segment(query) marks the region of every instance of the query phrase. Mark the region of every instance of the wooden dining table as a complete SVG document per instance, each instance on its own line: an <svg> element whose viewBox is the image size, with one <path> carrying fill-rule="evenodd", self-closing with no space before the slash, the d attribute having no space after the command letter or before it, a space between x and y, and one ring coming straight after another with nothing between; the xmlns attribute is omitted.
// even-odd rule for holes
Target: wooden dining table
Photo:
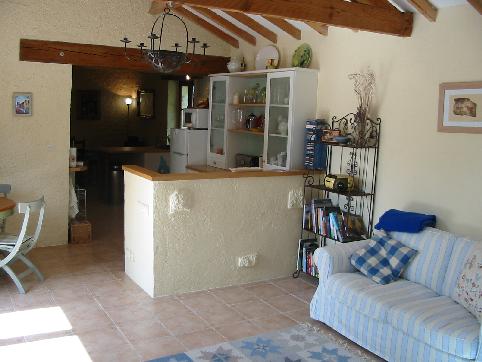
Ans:
<svg viewBox="0 0 482 362"><path fill-rule="evenodd" d="M14 201L9 199L5 197L0 197L0 219L1 219L5 218L13 214L16 204Z"/></svg>

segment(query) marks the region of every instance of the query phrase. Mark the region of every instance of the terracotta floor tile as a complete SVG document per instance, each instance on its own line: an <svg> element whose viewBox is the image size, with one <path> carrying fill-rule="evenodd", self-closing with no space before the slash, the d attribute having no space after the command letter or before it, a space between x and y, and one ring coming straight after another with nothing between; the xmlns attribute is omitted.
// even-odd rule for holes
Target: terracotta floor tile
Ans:
<svg viewBox="0 0 482 362"><path fill-rule="evenodd" d="M177 336L178 340L189 350L221 343L227 340L213 329L208 329L188 334Z"/></svg>
<svg viewBox="0 0 482 362"><path fill-rule="evenodd" d="M173 298L165 298L160 298L152 299L149 301L143 301L140 305L147 310L151 311L155 316L160 321L168 319L173 318L180 315L189 314L190 310L179 301Z"/></svg>
<svg viewBox="0 0 482 362"><path fill-rule="evenodd" d="M133 348L128 345L123 346L125 347L118 347L114 349L108 348L101 351L96 351L88 353L93 362L139 362L143 361L140 355Z"/></svg>
<svg viewBox="0 0 482 362"><path fill-rule="evenodd" d="M309 289L313 289L313 286L307 283L302 279L289 277L289 278L280 279L273 281L273 284L285 290L290 293L294 293Z"/></svg>
<svg viewBox="0 0 482 362"><path fill-rule="evenodd" d="M295 293L292 294L294 295L307 303L310 303L316 290L317 289L307 289L307 290L295 292Z"/></svg>
<svg viewBox="0 0 482 362"><path fill-rule="evenodd" d="M200 312L199 315L211 325L215 326L232 323L238 322L246 318L243 315L234 309L224 305L220 307L210 311Z"/></svg>
<svg viewBox="0 0 482 362"><path fill-rule="evenodd" d="M256 300L257 298L255 295L245 289L245 288L237 286L239 287L231 287L215 289L211 290L212 295L213 294L228 304L232 304L239 303L247 301Z"/></svg>
<svg viewBox="0 0 482 362"><path fill-rule="evenodd" d="M316 323L314 322L319 323L319 322L312 319L311 320L309 309L307 308L303 308L301 309L292 311L284 313L285 315L299 323L307 323L311 324Z"/></svg>
<svg viewBox="0 0 482 362"><path fill-rule="evenodd" d="M144 361L157 358L163 356L177 353L181 352L185 350L185 348L176 338L171 336L165 337L136 342L133 343L134 348L141 356Z"/></svg>
<svg viewBox="0 0 482 362"><path fill-rule="evenodd" d="M122 348L126 344L126 340L119 332L116 328L106 328L102 329L79 333L74 334L78 336L85 348L88 352L101 351L105 350L107 346L108 347L113 349L118 348Z"/></svg>
<svg viewBox="0 0 482 362"><path fill-rule="evenodd" d="M269 305L261 301L248 301L250 302L245 302L233 305L233 308L238 311L242 314L249 319L259 318L271 315L278 314L279 312Z"/></svg>
<svg viewBox="0 0 482 362"><path fill-rule="evenodd" d="M230 341L244 338L248 337L262 333L260 328L253 323L248 321L240 321L242 322L215 327L216 331L226 338L226 339Z"/></svg>
<svg viewBox="0 0 482 362"><path fill-rule="evenodd" d="M46 292L48 293L36 294L32 293L12 295L13 302L17 310L21 310L47 307L54 306L55 304L54 300L50 292Z"/></svg>
<svg viewBox="0 0 482 362"><path fill-rule="evenodd" d="M169 335L168 331L160 322L150 319L152 320L137 320L128 322L118 323L118 326L124 335L132 342L145 340L164 337Z"/></svg>
<svg viewBox="0 0 482 362"><path fill-rule="evenodd" d="M287 293L287 292L276 286L272 284L268 283L262 283L251 287L247 287L246 289L254 294L258 297L264 299L276 296L282 295Z"/></svg>
<svg viewBox="0 0 482 362"><path fill-rule="evenodd" d="M154 314L151 310L146 309L139 305L127 305L106 310L106 312L111 319L116 323L119 323L135 321L150 320L156 319Z"/></svg>
<svg viewBox="0 0 482 362"><path fill-rule="evenodd" d="M297 324L297 322L290 318L281 314L271 316L264 318L256 319L252 321L262 332L260 333L265 333L290 327Z"/></svg>
<svg viewBox="0 0 482 362"><path fill-rule="evenodd" d="M282 312L286 312L296 310L301 308L306 307L306 303L290 295L280 295L282 296L273 297L265 300L266 302Z"/></svg>
<svg viewBox="0 0 482 362"><path fill-rule="evenodd" d="M207 324L198 317L190 313L185 314L181 315L162 321L163 325L167 328L170 333L174 335L178 335L190 333L205 329L207 328Z"/></svg>

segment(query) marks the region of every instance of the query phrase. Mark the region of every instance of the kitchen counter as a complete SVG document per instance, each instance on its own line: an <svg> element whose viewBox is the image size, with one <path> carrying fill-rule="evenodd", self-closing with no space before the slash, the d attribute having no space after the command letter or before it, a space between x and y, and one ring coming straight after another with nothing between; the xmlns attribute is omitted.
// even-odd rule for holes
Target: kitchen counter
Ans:
<svg viewBox="0 0 482 362"><path fill-rule="evenodd" d="M124 165L123 170L134 174L151 181L165 181L188 180L215 179L240 178L255 177L269 177L292 176L303 175L306 170L280 171L254 171L234 172L228 171L230 170L219 169L207 166L187 166L192 170L197 172L187 173L180 173L162 174L134 165Z"/></svg>

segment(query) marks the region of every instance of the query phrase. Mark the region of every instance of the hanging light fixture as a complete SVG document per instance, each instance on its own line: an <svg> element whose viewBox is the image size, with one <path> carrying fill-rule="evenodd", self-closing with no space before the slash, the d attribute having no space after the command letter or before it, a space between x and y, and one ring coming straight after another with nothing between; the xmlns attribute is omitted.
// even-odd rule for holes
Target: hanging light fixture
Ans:
<svg viewBox="0 0 482 362"><path fill-rule="evenodd" d="M148 37L148 46L142 42L136 46L140 49L140 50L143 57L156 69L161 72L168 73L173 71L182 66L182 65L191 61L188 54L189 36L187 27L184 21L178 16L171 12L171 2L167 2L166 7L161 15L158 16L154 22L150 33ZM174 17L182 23L185 30L185 39L186 43L184 52L177 50L183 46L176 42L172 47L176 51L162 49L162 40L165 22L167 17ZM127 58L127 44L131 42L126 36L120 41L124 44L125 54ZM158 36L155 32L155 28L161 18L160 27L160 32ZM193 47L195 49L195 43Z"/></svg>

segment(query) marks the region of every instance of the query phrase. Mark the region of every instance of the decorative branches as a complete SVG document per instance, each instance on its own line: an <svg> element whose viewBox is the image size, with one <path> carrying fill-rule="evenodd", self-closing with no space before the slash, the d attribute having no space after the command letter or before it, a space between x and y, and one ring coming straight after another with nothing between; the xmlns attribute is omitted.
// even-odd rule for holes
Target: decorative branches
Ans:
<svg viewBox="0 0 482 362"><path fill-rule="evenodd" d="M371 101L374 92L375 86L375 77L373 72L369 67L365 72L350 74L348 77L349 79L354 81L354 90L357 97L358 103L358 114L360 118L360 121L364 122L368 114Z"/></svg>

